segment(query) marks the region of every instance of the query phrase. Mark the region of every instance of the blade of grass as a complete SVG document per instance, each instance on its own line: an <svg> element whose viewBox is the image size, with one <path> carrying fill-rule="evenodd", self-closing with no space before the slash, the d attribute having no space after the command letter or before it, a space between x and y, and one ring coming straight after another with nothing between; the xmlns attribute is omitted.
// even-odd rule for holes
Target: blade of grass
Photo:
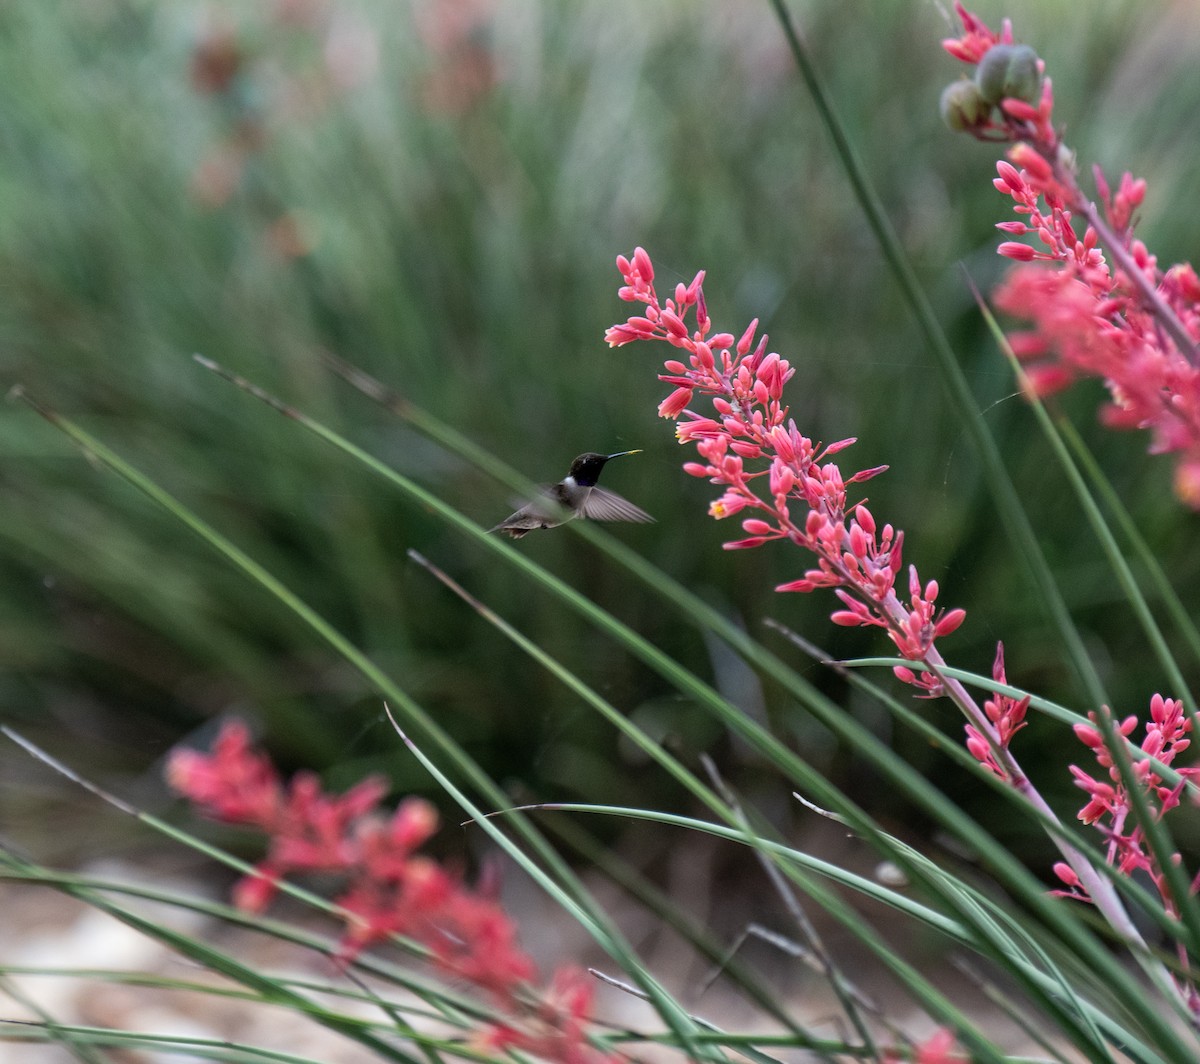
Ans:
<svg viewBox="0 0 1200 1064"><path fill-rule="evenodd" d="M46 1041L57 1044L66 1052L76 1059L88 1064L105 1064L104 1059L91 1051L91 1046L70 1032L57 1021L29 994L9 977L13 970L4 967L0 982L0 992L22 1005L40 1018L36 1024L47 1032Z"/></svg>

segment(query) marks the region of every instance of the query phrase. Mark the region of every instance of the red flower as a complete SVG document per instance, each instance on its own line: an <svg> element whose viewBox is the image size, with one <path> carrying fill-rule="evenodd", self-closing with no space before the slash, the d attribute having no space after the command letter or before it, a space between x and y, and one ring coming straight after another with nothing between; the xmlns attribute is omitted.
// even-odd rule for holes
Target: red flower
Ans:
<svg viewBox="0 0 1200 1064"><path fill-rule="evenodd" d="M1145 841L1145 830L1136 822L1131 794L1114 760L1110 745L1114 741L1127 743L1140 722L1133 714L1120 721L1108 721L1115 738L1107 737L1095 714L1089 714L1092 723L1075 725L1074 732L1081 742L1090 749L1103 772L1103 778L1095 778L1074 764L1070 768L1076 784L1089 796L1078 814L1078 819L1099 829L1107 839L1106 855L1109 863L1125 874L1144 869L1162 898L1167 914L1176 915L1179 907L1170 892L1165 875ZM1151 700L1148 724L1139 751L1163 765L1169 765L1190 746L1191 720L1187 717L1181 702L1155 694ZM1188 767L1175 768L1177 782L1167 783L1151 762L1144 757L1132 759L1133 774L1139 791L1157 819L1179 804L1184 788L1200 778L1200 769ZM1056 872L1074 896L1087 900L1087 894L1080 884L1056 867Z"/></svg>
<svg viewBox="0 0 1200 1064"><path fill-rule="evenodd" d="M335 903L348 914L338 959L348 965L363 948L400 934L421 944L441 969L490 995L507 1014L506 1021L483 1036L493 1047L510 1046L565 1064L605 1064L622 1058L602 1053L590 1044L591 986L582 973L572 969L558 972L543 995L531 985L537 974L532 960L518 945L515 925L489 892L472 890L432 859L414 852L437 830L436 810L424 799L406 798L389 819L377 812L387 788L381 779L368 779L341 795L325 794L315 774L299 774L286 790L268 757L250 747L248 730L239 721L225 724L209 755L191 749L172 752L167 771L169 782L210 817L258 827L269 836L268 856L234 890L235 904L246 910L261 913L275 896L282 878L297 871L339 872L347 883Z"/></svg>

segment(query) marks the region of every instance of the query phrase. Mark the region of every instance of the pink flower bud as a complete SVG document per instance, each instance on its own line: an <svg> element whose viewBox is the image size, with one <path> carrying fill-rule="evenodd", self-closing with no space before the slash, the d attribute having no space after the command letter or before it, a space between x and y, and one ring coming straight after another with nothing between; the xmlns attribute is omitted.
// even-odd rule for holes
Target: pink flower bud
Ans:
<svg viewBox="0 0 1200 1064"><path fill-rule="evenodd" d="M1033 260L1038 254L1034 248L1026 244L1018 242L1002 242L997 249L998 254L1016 261L1028 262Z"/></svg>
<svg viewBox="0 0 1200 1064"><path fill-rule="evenodd" d="M1009 162L1001 160L995 164L1002 183L1011 193L1024 194L1027 189L1026 183L1016 168Z"/></svg>
<svg viewBox="0 0 1200 1064"><path fill-rule="evenodd" d="M830 620L836 625L847 627L855 627L860 626L864 623L860 615L852 611L836 611L831 614Z"/></svg>
<svg viewBox="0 0 1200 1064"><path fill-rule="evenodd" d="M1013 164L1026 172L1025 184L1031 179L1040 184L1045 184L1053 179L1053 171L1049 162L1030 145L1022 142L1015 145L1009 152L1009 157ZM1005 100L1005 108L1022 108L1027 112L1032 112L1033 119L1037 117L1036 110L1016 100Z"/></svg>
<svg viewBox="0 0 1200 1064"><path fill-rule="evenodd" d="M686 337L688 334L688 330L685 324L674 311L667 309L663 309L661 316L661 322L672 336L676 338Z"/></svg>
<svg viewBox="0 0 1200 1064"><path fill-rule="evenodd" d="M947 612L934 626L934 634L937 639L950 634L959 628L967 616L965 609L956 608Z"/></svg>
<svg viewBox="0 0 1200 1064"><path fill-rule="evenodd" d="M639 247L635 248L633 264L641 278L644 282L648 284L653 281L654 275L654 271L650 258L643 248Z"/></svg>
<svg viewBox="0 0 1200 1064"><path fill-rule="evenodd" d="M800 579L776 586L775 591L782 593L798 592L801 593L809 593L815 589L815 585L809 579Z"/></svg>
<svg viewBox="0 0 1200 1064"><path fill-rule="evenodd" d="M712 347L703 340L695 344L694 352L691 360L694 367L706 373L711 373L715 366L715 362Z"/></svg>
<svg viewBox="0 0 1200 1064"><path fill-rule="evenodd" d="M754 335L757 329L760 319L754 318L737 342L736 350L738 355L744 357L749 351L753 345Z"/></svg>
<svg viewBox="0 0 1200 1064"><path fill-rule="evenodd" d="M762 545L766 540L761 537L752 537L741 540L723 543L723 549L728 550L737 550L755 548Z"/></svg>
<svg viewBox="0 0 1200 1064"><path fill-rule="evenodd" d="M1037 123L1040 117L1040 112L1038 107L1014 97L1008 97L1003 100L1000 105L1002 111L1008 116L1018 121Z"/></svg>
<svg viewBox="0 0 1200 1064"><path fill-rule="evenodd" d="M665 418L676 418L690 403L692 396L692 387L680 387L671 393L658 407L659 416Z"/></svg>
<svg viewBox="0 0 1200 1064"><path fill-rule="evenodd" d="M966 741L966 745L968 750L976 760L987 767L992 755L991 749L986 740L973 728L969 728L970 733Z"/></svg>
<svg viewBox="0 0 1200 1064"><path fill-rule="evenodd" d="M743 458L754 459L762 457L763 451L760 445L740 440L735 440L730 445L730 449Z"/></svg>
<svg viewBox="0 0 1200 1064"><path fill-rule="evenodd" d="M1074 888L1078 887L1080 883L1079 877L1070 866L1065 862L1055 862L1052 867L1055 874L1059 880L1069 887Z"/></svg>

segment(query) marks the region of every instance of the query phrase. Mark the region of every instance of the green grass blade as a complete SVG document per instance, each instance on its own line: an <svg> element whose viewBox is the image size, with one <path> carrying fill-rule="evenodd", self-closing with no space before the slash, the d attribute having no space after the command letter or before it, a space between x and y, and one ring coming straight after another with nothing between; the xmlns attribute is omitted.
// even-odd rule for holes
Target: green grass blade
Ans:
<svg viewBox="0 0 1200 1064"><path fill-rule="evenodd" d="M439 784L492 839L523 867L528 875L541 885L543 890L579 923L590 930L594 938L613 955L620 955L624 947L618 942L606 943L604 928L596 926L591 914L581 906L501 831L490 816L482 810L429 758L397 726L397 730L407 747ZM666 991L643 969L640 973L639 987L657 1007L656 994L670 1001ZM694 1053L698 1047L688 1039L681 1044ZM696 1059L724 1059L706 1053Z"/></svg>

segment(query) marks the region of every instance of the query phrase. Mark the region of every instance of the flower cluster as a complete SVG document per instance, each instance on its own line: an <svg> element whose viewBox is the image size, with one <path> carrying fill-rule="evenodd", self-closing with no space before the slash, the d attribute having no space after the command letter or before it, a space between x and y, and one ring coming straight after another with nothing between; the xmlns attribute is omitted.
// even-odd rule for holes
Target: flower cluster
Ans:
<svg viewBox="0 0 1200 1064"><path fill-rule="evenodd" d="M1007 751L1015 734L1026 725L1025 717L1031 700L1030 695L1019 699L997 693L983 703L984 712L992 727L992 736L986 736L975 726L969 723L965 726L967 736L966 747L982 766L1007 782L1013 782L1011 763L1002 766L996 758L997 751ZM1003 645L999 643L993 665L992 678L999 684L1007 684L1004 661Z"/></svg>
<svg viewBox="0 0 1200 1064"><path fill-rule="evenodd" d="M1012 239L999 244L998 252L1017 263L995 295L997 306L1033 326L1011 338L1013 350L1025 365L1028 385L1038 396L1060 391L1082 376L1102 379L1111 397L1100 417L1110 428L1150 430L1150 452L1176 454L1175 490L1180 500L1200 509L1200 280L1190 263L1163 269L1133 233L1136 212L1146 196L1146 183L1125 172L1114 193L1099 168L1094 169L1099 208L1080 190L1073 155L1053 125L1053 90L1040 59L1026 46L1014 46L1007 22L998 34L957 3L965 34L942 43L950 54L975 67L975 78L953 83L942 97L943 114L951 126L981 138L1011 143L1007 161L999 161L995 188L1012 199L1018 219L997 225L1011 237L1036 237L1036 245Z"/></svg>
<svg viewBox="0 0 1200 1064"><path fill-rule="evenodd" d="M788 540L814 553L817 567L776 590L807 592L820 587L833 588L843 605L831 618L838 625L883 627L905 659L928 662L936 639L955 630L966 616L962 609L937 609L938 583L921 584L914 566L909 568L908 603L902 602L893 587L902 570L903 533L886 524L881 529L864 504L848 505L847 485L867 481L887 468L870 468L845 478L830 458L856 441L847 438L824 447L801 434L783 401L783 387L796 371L778 353L768 353L765 334L756 343L757 319L737 339L731 333L714 333L702 292L703 271L688 285L678 284L673 297L661 302L653 285L654 269L647 253L638 247L630 260L621 255L616 262L624 281L619 298L644 305L644 312L608 329L605 339L615 348L638 340L664 340L687 359L667 359L661 379L674 387L658 409L662 417L680 420L675 434L681 443L694 443L701 461L686 463L685 471L722 487L723 493L710 507L710 515L720 519L741 513L745 537L725 544L727 550L756 547L773 540ZM933 694L940 693L940 681L926 672L919 681L910 669L897 674ZM701 414L689 408L698 396L711 397L712 415ZM694 328L685 322L694 313Z"/></svg>
<svg viewBox="0 0 1200 1064"><path fill-rule="evenodd" d="M441 969L489 993L506 1014L504 1020L480 1034L483 1047L515 1049L567 1064L600 1064L615 1060L592 1047L585 1038L592 1005L592 985L578 968L564 968L554 975L548 993L539 997L530 984L537 974L532 959L517 946L515 925L491 895L470 889L431 858L414 852L438 830L437 811L426 801L409 797L388 818L378 810L387 788L380 778L367 779L340 796L324 793L315 775L302 772L286 787L268 758L252 747L247 727L237 721L225 724L209 755L189 748L173 751L166 770L171 786L213 819L260 828L270 839L268 855L234 890L235 903L242 909L260 913L277 893L281 878L295 872L337 873L348 884L335 903L349 915L339 957L347 964L369 944L402 935L422 945Z"/></svg>
<svg viewBox="0 0 1200 1064"><path fill-rule="evenodd" d="M1107 862L1125 875L1140 870L1147 873L1162 897L1167 913L1178 914L1162 870L1146 845L1144 828L1137 823L1134 806L1095 714L1089 714L1092 725L1075 725L1076 736L1092 751L1104 778L1095 778L1073 764L1071 770L1077 784L1089 797L1077 816L1083 823L1097 826L1107 839ZM1189 747L1192 725L1181 702L1154 694L1150 704L1150 718L1139 751L1167 767ZM1177 767L1175 781L1167 783L1153 762L1142 757L1133 761L1132 770L1140 792L1157 820L1178 804L1189 782L1200 780L1200 768ZM1140 722L1132 715L1111 725L1118 741L1127 741ZM1084 896L1074 872L1062 865L1055 865L1056 874L1077 896Z"/></svg>

